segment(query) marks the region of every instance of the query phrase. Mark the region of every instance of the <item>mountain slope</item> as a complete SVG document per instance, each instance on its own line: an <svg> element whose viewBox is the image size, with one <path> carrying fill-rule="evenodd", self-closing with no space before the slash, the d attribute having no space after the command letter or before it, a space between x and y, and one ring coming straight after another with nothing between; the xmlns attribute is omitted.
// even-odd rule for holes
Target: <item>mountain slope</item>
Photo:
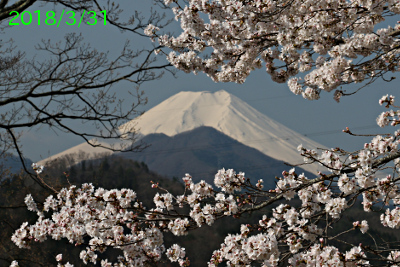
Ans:
<svg viewBox="0 0 400 267"><path fill-rule="evenodd" d="M100 147L94 147L89 144L85 142L51 156L36 163L43 165L46 165L46 163L61 157L73 154L79 155L81 151L86 153L85 155L89 154L91 155L91 159L101 158L102 157L106 154L111 154L110 150ZM83 160L85 159L83 158L79 158L79 156L78 156L73 163L74 164L78 163ZM105 143L101 144L107 145L109 145Z"/></svg>
<svg viewBox="0 0 400 267"><path fill-rule="evenodd" d="M272 158L265 155L256 149L248 147L211 127L204 126L169 137L164 134L152 134L145 136L142 140L152 146L143 151L138 153L126 152L119 153L118 155L132 160L145 162L152 171L171 177L183 177L186 173L190 173L193 177L194 181L205 180L210 183L212 183L217 170L223 168L228 169L233 168L237 172L241 171L254 182L263 177L266 188L274 188L275 176L280 176L283 170L291 169L281 161ZM299 173L304 172L299 167L296 172Z"/></svg>
<svg viewBox="0 0 400 267"><path fill-rule="evenodd" d="M222 90L214 93L208 92L181 92L169 98L147 112L139 118L127 123L119 129L123 132L133 124L137 124L136 127L143 136L154 133L161 133L171 136L203 126L207 126L212 127L234 139L248 146L256 149L270 157L293 164L302 163L303 161L297 150L297 146L300 144L307 148L325 147L273 120L253 108L246 103L235 96ZM316 173L323 168L316 165L314 166L304 166L305 170Z"/></svg>

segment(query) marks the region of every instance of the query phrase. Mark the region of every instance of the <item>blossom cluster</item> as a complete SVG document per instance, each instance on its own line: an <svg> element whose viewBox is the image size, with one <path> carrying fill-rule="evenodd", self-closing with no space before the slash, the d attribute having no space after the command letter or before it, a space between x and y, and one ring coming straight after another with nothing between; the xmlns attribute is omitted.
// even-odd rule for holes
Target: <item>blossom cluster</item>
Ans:
<svg viewBox="0 0 400 267"><path fill-rule="evenodd" d="M32 163L31 167L32 167L34 171L38 174L42 173L42 172L44 168L44 166L40 165L39 165L36 163Z"/></svg>
<svg viewBox="0 0 400 267"><path fill-rule="evenodd" d="M319 99L321 90L330 92L342 84L362 82L367 79L372 79L385 73L399 71L399 41L397 37L400 24L378 27L386 18L400 13L400 2L395 0L366 1L362 0L326 0L322 1L310 0L299 1L271 0L244 1L238 0L199 0L177 1L165 0L165 5L169 6L180 23L181 32L179 36L158 34L155 26L149 25L144 32L154 41L156 37L159 44L172 50L167 56L168 61L177 68L186 72L204 72L214 81L243 83L252 70L262 68L264 63L267 74L271 75L273 81L280 83L287 82L291 91L311 100ZM344 93L338 89L333 97L338 101ZM302 84L297 76L300 72L306 73ZM352 61L360 57L361 61Z"/></svg>
<svg viewBox="0 0 400 267"><path fill-rule="evenodd" d="M29 194L25 200L29 210L38 212L39 218L35 224L29 225L25 221L12 237L12 241L20 248L29 248L33 241L42 242L49 237L58 240L65 238L71 243L77 245L83 244L85 235L91 237L85 249L81 251L80 257L85 264L89 262L96 263L97 259L97 252L104 252L109 246L122 250L123 254L118 261L131 264L132 266L141 265L150 259L159 258L164 251L162 232L157 228L147 227L139 223L137 219L138 213L141 209L141 203L137 201L135 192L129 189L114 190L106 190L102 188L95 189L92 184L84 184L80 187L73 186L60 190L56 197L50 195L43 204L43 209L39 213L37 205ZM110 266L107 260L101 260L101 266ZM51 213L51 218L46 218L44 213ZM127 228L130 232L126 233Z"/></svg>
<svg viewBox="0 0 400 267"><path fill-rule="evenodd" d="M338 249L332 246L324 246L324 247L319 244L315 244L305 253L297 254L290 258L288 262L293 266L334 266L341 267L347 266L351 267L360 266L368 266L369 262L363 259L365 255L360 247L354 247L344 255L338 251ZM343 257L346 261L346 265L343 264Z"/></svg>

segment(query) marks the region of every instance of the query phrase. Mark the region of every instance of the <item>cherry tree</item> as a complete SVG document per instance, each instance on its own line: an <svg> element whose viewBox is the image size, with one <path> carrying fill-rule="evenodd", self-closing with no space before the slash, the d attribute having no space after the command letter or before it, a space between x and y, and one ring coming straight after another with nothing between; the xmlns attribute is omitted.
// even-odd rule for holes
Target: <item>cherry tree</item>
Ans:
<svg viewBox="0 0 400 267"><path fill-rule="evenodd" d="M228 0L192 0L186 1L166 0L162 4L170 7L183 32L177 37L158 33L159 28L153 25L148 26L146 33L163 46L172 49L171 52L160 50L175 67L186 72L205 72L214 82L230 82L243 83L253 70L265 67L266 71L275 82L282 83L287 82L292 92L311 100L318 99L321 91L330 92L344 84L365 82L370 83L379 78L392 80L383 76L388 72L395 72L399 70L399 46L400 24L387 26L385 18L394 16L400 13L400 2L396 0L326 0L322 1L310 0L299 1L293 0L254 0L250 1ZM335 90L334 97L337 101L346 93L341 90ZM303 79L299 76L299 72L305 73Z"/></svg>
<svg viewBox="0 0 400 267"><path fill-rule="evenodd" d="M222 169L215 175L214 186L202 181L194 183L189 173L182 178L186 188L182 194L174 195L153 182L152 187L159 190L154 196L154 207L145 207L132 189L117 189L107 190L88 184L61 189L55 195L51 195L42 203L36 203L30 194L25 199L28 210L37 213L38 219L34 224L23 223L11 238L18 247L25 249L48 238L58 240L65 238L71 243L83 247L79 256L85 264L97 262L98 255L111 247L122 251L116 263L103 258L100 266L141 266L151 262L158 262L165 253L171 262L176 262L181 266L190 266L190 255L186 255L185 248L175 244L168 248L164 248L163 239L165 231L180 236L204 225L212 225L215 221L224 217L237 217L256 210L266 210L274 204L271 216L263 215L257 224L243 224L236 234L228 235L219 249L210 255L209 266L217 266L225 261L229 266L249 266L254 263L263 266L370 266L376 263L387 266L400 266L400 251L398 245L377 240L374 247L363 246L355 240L350 249L344 252L328 243L333 240L341 240L342 236L352 231L359 231L368 235L369 225L366 220L349 223L348 229L334 236L329 234L329 229L339 221L344 211L357 205L357 198L361 196L364 212L384 210L379 218L383 226L397 229L400 225L399 161L400 154L398 150L400 131L396 130L393 134L375 136L359 150L351 153L340 149L314 150L305 148L300 145L298 149L307 164L322 164L330 173L321 173L315 178L296 173L295 168L283 171L274 188L264 188L262 179L252 185L243 173ZM377 123L382 127L398 125L400 110L394 103L394 96L385 95L378 101L387 108L392 107L397 109L381 113ZM44 167L33 164L39 178ZM59 266L72 266L62 262L62 255L58 255ZM300 206L289 201L296 198L300 200ZM382 174L383 169L390 169L392 174ZM347 127L344 132L353 134ZM11 266L19 266L16 261Z"/></svg>
<svg viewBox="0 0 400 267"><path fill-rule="evenodd" d="M295 168L283 171L274 188L264 188L262 179L253 185L243 172L222 169L215 175L214 186L203 181L195 183L189 173L182 178L186 189L180 194L172 194L156 182L151 185L156 190L153 207L145 207L132 189L116 189L108 190L87 184L57 190L42 203L37 203L30 194L25 199L28 210L37 213L38 219L34 224L24 223L12 236L13 243L24 249L50 238L57 240L64 239L83 248L79 256L85 264L98 262L98 255L111 247L122 252L116 261L101 259L100 266L138 266L159 261L163 255L182 266L190 266L190 255L186 255L184 247L176 243L167 249L162 238L167 231L179 237L199 227L212 224L223 217L235 218L254 211L266 211L257 224L243 224L236 234L227 235L220 247L210 255L209 267L225 263L229 266L373 266L400 266L400 244L374 239L375 246L366 246L354 240L348 250L342 251L330 241L343 242L342 237L355 230L370 236L368 220L350 222L345 230L333 236L329 230L340 221L344 212L359 205L357 199L362 198L362 206L365 212L381 212L380 221L384 227L395 229L400 227L400 194L398 184L400 177L400 153L398 149L400 132L396 127L400 122L400 109L395 104L395 96L385 95L378 101L387 111L381 112L376 121L380 127L393 127L392 134L372 135L371 140L357 151L349 152L339 148L327 149L297 148L307 164L320 164L328 170L312 177L296 172ZM250 1L222 0L217 1L197 0L181 2L166 0L164 8L170 5L184 32L179 36L158 35L158 27L150 24L144 32L163 46L156 53L165 53L171 64L186 72L204 72L217 82L233 81L243 83L252 70L262 67L263 60L267 71L275 82L287 82L292 91L308 99L318 99L322 91L329 92L344 84L363 82L371 83L378 78L385 79L386 72L398 70L398 25L375 30L377 24L400 12L400 1L339 0L311 1L280 0ZM59 254L55 259L60 266L71 266ZM337 89L333 96L338 102L344 92ZM34 164L33 167L40 179L43 168ZM296 76L300 72L307 72L302 80ZM350 129L346 128L344 132L355 135ZM19 266L15 260L11 266Z"/></svg>

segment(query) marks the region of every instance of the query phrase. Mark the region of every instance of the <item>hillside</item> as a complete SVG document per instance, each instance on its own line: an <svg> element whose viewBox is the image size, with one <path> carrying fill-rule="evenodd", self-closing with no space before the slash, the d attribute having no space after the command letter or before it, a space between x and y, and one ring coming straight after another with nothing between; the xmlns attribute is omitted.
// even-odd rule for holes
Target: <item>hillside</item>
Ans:
<svg viewBox="0 0 400 267"><path fill-rule="evenodd" d="M126 152L116 154L122 157L133 160L146 163L150 169L169 177L183 177L186 173L190 173L193 177L194 181L205 180L210 183L213 183L214 176L218 170L222 168L229 169L231 168L238 172L245 172L247 178L254 182L263 177L266 186L273 188L275 185L275 176L281 176L282 170L288 170L292 167L287 166L283 162L267 156L256 149L246 146L213 128L203 126L170 137L164 134L149 134L141 140L152 145L140 153ZM298 168L296 172L300 173L305 171ZM311 178L312 174L306 172Z"/></svg>
<svg viewBox="0 0 400 267"><path fill-rule="evenodd" d="M16 174L20 173L23 168L23 166L19 157L14 155L10 153L5 153L0 156L0 164L1 176L0 181L9 175ZM25 164L29 169L31 167L32 161L28 158L24 158Z"/></svg>

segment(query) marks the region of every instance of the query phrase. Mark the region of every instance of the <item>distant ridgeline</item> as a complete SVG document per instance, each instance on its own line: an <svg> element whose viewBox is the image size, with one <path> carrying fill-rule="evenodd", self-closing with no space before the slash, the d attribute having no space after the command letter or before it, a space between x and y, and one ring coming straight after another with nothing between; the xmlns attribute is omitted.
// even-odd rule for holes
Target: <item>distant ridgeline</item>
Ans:
<svg viewBox="0 0 400 267"><path fill-rule="evenodd" d="M1 156L0 157L0 171L1 173L5 172L9 172L11 174L16 174L20 173L23 168L20 158L17 156L13 155L9 153L6 153ZM28 168L30 168L32 163L33 163L30 159L26 158L24 158L25 164ZM4 179L3 175L0 175L0 180Z"/></svg>
<svg viewBox="0 0 400 267"><path fill-rule="evenodd" d="M161 133L145 135L140 141L151 146L140 152L125 152L115 153L111 155L103 153L97 154L86 154L82 150L74 154L70 154L59 157L52 161L45 162L45 167L63 162L66 168L73 166L80 166L84 165L85 169L91 161L91 164L100 163L106 158L110 158L119 157L137 162L141 162L152 171L162 176L170 178L177 178L180 182L187 172L192 176L194 182L204 180L212 185L216 173L220 168L233 169L237 172L244 172L246 178L250 179L252 183L256 183L258 179L263 179L265 188L275 188L276 176L281 177L284 170L289 171L292 167L287 165L282 161L273 158L268 156L256 149L245 145L219 131L211 127L202 126L170 137ZM309 178L313 178L316 176L296 166L296 174L304 173ZM88 161L83 159L92 159L95 158L95 160Z"/></svg>

